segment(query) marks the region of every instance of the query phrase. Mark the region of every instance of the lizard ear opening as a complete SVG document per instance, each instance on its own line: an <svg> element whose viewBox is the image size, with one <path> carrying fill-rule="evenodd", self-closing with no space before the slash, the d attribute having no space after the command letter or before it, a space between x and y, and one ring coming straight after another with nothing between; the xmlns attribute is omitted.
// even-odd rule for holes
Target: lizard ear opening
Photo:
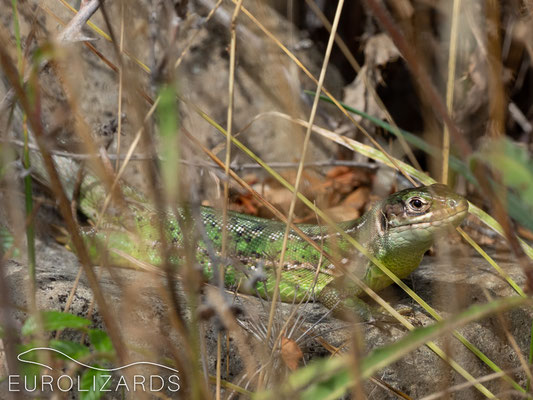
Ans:
<svg viewBox="0 0 533 400"><path fill-rule="evenodd" d="M378 227L378 231L380 235L382 235L387 231L388 225L388 221L385 212L384 213L382 209L380 212L380 218L378 218L378 224L377 222Z"/></svg>

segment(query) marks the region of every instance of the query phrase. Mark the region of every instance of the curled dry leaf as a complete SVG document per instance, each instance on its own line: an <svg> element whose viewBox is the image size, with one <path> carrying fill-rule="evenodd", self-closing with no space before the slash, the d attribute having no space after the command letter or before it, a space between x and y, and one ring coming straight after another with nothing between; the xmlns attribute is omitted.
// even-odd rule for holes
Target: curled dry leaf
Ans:
<svg viewBox="0 0 533 400"><path fill-rule="evenodd" d="M343 102L359 110L367 113L380 119L385 119L385 114L376 101L371 90L369 90L369 84L375 91L378 85L383 84L381 69L389 63L399 60L399 53L392 41L386 34L378 34L370 38L365 45L365 62L354 81L345 87ZM370 134L374 132L375 126L359 116L354 116L355 120L361 123ZM354 129L352 123L343 123L339 129L339 133L349 132Z"/></svg>
<svg viewBox="0 0 533 400"><path fill-rule="evenodd" d="M360 214L357 209L347 205L342 204L337 206L329 208L326 211L329 216L335 221L341 222L358 218ZM308 222L313 222L312 220Z"/></svg>
<svg viewBox="0 0 533 400"><path fill-rule="evenodd" d="M329 171L327 175L327 180L324 184L325 188L331 187L336 193L346 194L350 193L357 187L369 184L370 178L367 170L352 168L342 166L340 167L336 167Z"/></svg>
<svg viewBox="0 0 533 400"><path fill-rule="evenodd" d="M293 340L282 336L281 349L281 355L283 360L287 366L291 370L295 370L298 368L299 362L303 357L303 353L298 344Z"/></svg>
<svg viewBox="0 0 533 400"><path fill-rule="evenodd" d="M342 205L349 207L354 210L360 211L364 210L364 206L369 202L370 194L370 188L366 186L362 186L357 189L351 193L343 200Z"/></svg>

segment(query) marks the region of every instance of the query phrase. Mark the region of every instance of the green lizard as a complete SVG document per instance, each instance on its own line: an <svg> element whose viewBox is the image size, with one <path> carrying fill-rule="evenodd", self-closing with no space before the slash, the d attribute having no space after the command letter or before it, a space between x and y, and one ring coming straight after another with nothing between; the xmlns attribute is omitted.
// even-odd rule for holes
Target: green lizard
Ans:
<svg viewBox="0 0 533 400"><path fill-rule="evenodd" d="M339 228L356 239L371 254L401 279L405 278L416 268L436 237L459 225L468 213L468 202L444 185L435 184L430 186L402 190L375 204L372 209L358 219L340 223ZM170 211L162 214L153 210L143 196L131 187L122 186L127 206L111 208L105 215L98 229L91 228L82 231L94 264L102 263L104 253L107 261L118 266L146 265L161 266L161 242L156 224L163 223L166 240L175 250L170 260L172 264L179 265L185 236L181 228L186 212L177 208L177 215ZM228 212L228 237L227 253L231 263L225 263L225 286L269 298L274 291L276 281L274 269L278 264L286 223L232 212ZM353 285L344 286L342 277L329 260L292 230L289 235L279 290L281 301L301 301L311 294L328 308L350 307L366 319L368 313L359 298L364 292ZM300 224L299 228L330 254L335 254L344 266L353 272L376 292L393 283L378 267L357 251L338 234L322 225ZM208 207L200 207L192 218L191 231L201 231L196 242L196 261L202 266L207 279L213 278L213 262L219 263L219 253L222 242L222 217L220 212ZM91 220L96 221L106 195L104 188L95 177L89 175L82 181L78 202L79 209ZM77 173L75 168L60 167L60 175L67 191L71 190ZM250 277L262 275L264 279L254 280L252 285L246 285ZM195 235L186 234L187 240Z"/></svg>

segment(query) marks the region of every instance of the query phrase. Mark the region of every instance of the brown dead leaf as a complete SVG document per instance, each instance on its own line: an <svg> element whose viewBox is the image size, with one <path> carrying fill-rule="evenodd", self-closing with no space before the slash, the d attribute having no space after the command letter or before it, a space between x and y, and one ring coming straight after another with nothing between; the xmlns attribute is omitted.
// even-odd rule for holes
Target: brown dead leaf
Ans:
<svg viewBox="0 0 533 400"><path fill-rule="evenodd" d="M391 62L398 60L400 53L389 36L384 33L380 33L369 38L365 46L365 63L368 67L373 68L377 66L382 67ZM381 83L381 75L378 69L377 72L377 83Z"/></svg>
<svg viewBox="0 0 533 400"><path fill-rule="evenodd" d="M346 166L338 166L330 169L326 174L326 178L331 179L333 179L339 176L347 173L350 172L350 168Z"/></svg>
<svg viewBox="0 0 533 400"><path fill-rule="evenodd" d="M236 200L237 205L239 205L239 212L243 212L247 214L256 215L258 214L258 209L254 203L254 199L251 194L247 194L245 195L239 195L237 199Z"/></svg>
<svg viewBox="0 0 533 400"><path fill-rule="evenodd" d="M411 4L409 0L395 0L390 2L391 7L398 16L398 18L403 19L411 19L413 16L415 12L413 5Z"/></svg>
<svg viewBox="0 0 533 400"><path fill-rule="evenodd" d="M307 197L311 197L315 199L318 194L323 194L324 192L323 186L324 180L323 175L312 169L308 169L303 172L299 189ZM294 184L296 179L297 171L295 170L288 170L281 173L281 174L286 180L292 184Z"/></svg>
<svg viewBox="0 0 533 400"><path fill-rule="evenodd" d="M310 170L303 173L301 182L298 190L306 197L320 207L327 207L327 201L329 193L329 189L324 184L324 177L316 171ZM270 202L275 206L287 212L293 197L293 193L287 189L274 179L267 178L261 188L257 183L253 187L257 190ZM280 173L289 183L294 184L296 175L296 171L290 170ZM307 213L308 209L302 206L300 200L296 205L295 215L301 217ZM266 216L261 211L259 216ZM266 215L270 215L268 212Z"/></svg>
<svg viewBox="0 0 533 400"><path fill-rule="evenodd" d="M298 344L293 340L282 336L281 347L281 355L283 360L289 369L293 371L297 369L300 361L303 357L303 353Z"/></svg>
<svg viewBox="0 0 533 400"><path fill-rule="evenodd" d="M342 204L337 206L330 208L326 210L327 214L335 221L341 222L342 221L350 220L358 218L360 215L359 211L356 209L347 205Z"/></svg>
<svg viewBox="0 0 533 400"><path fill-rule="evenodd" d="M353 191L355 187L368 184L370 180L370 177L367 170L344 167L334 167L333 171L329 171L327 176L328 180L324 184L325 188L331 187L336 192L343 194L347 194Z"/></svg>
<svg viewBox="0 0 533 400"><path fill-rule="evenodd" d="M369 200L370 194L370 188L366 186L361 186L350 194L340 203L344 206L349 207L355 210L360 211L364 209L365 204L367 204Z"/></svg>
<svg viewBox="0 0 533 400"><path fill-rule="evenodd" d="M251 186L259 182L259 179L257 175L253 173L248 173L250 174L245 174L242 179L248 184Z"/></svg>
<svg viewBox="0 0 533 400"><path fill-rule="evenodd" d="M386 116L384 112L376 101L372 91L368 89L368 85L372 86L376 91L378 86L384 83L381 71L387 64L398 61L400 54L390 38L383 33L370 37L365 46L365 63L360 70L354 81L345 87L343 102L361 111L380 119L385 119ZM371 134L375 132L376 127L369 121L359 116L353 115L354 119L358 122ZM353 125L348 123L343 123L339 128L338 133L342 134L353 131Z"/></svg>
<svg viewBox="0 0 533 400"><path fill-rule="evenodd" d="M285 209L288 208L293 196L292 192L285 188L274 188L267 184L264 188L264 195L266 199L274 205L278 205Z"/></svg>

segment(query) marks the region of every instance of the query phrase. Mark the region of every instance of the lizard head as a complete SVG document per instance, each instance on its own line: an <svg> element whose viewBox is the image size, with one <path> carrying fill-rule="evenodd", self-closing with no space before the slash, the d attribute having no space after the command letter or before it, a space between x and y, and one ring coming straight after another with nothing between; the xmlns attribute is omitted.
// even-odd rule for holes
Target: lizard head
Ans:
<svg viewBox="0 0 533 400"><path fill-rule="evenodd" d="M459 225L468 213L468 201L452 191L446 185L440 184L433 185L403 190L389 196L381 205L379 224L379 230L382 235L388 236L388 240L398 246L404 245L411 246L415 243L420 243L423 247L429 246L437 235Z"/></svg>

